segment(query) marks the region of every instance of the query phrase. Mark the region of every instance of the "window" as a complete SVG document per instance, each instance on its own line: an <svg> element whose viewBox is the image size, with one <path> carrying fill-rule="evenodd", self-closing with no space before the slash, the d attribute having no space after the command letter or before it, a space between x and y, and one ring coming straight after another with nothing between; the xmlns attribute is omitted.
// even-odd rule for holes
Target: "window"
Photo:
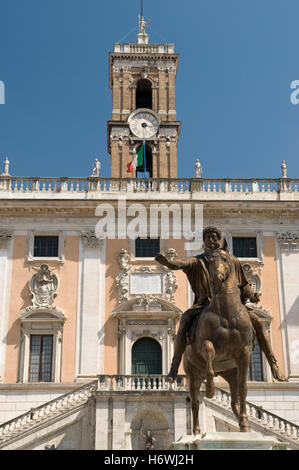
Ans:
<svg viewBox="0 0 299 470"><path fill-rule="evenodd" d="M160 344L155 340L151 338L141 338L134 343L132 350L132 374L148 375L151 374L162 374L162 352Z"/></svg>
<svg viewBox="0 0 299 470"><path fill-rule="evenodd" d="M59 248L58 250L59 242L59 237L57 236L35 236L34 239L34 257L42 257L46 258L53 257L57 258L59 253Z"/></svg>
<svg viewBox="0 0 299 470"><path fill-rule="evenodd" d="M248 374L248 380L257 381L264 381L263 369L262 362L262 353L256 339L256 344L251 355L251 359Z"/></svg>
<svg viewBox="0 0 299 470"><path fill-rule="evenodd" d="M152 109L152 86L150 81L145 79L143 79L138 81L136 91L136 109L143 108Z"/></svg>
<svg viewBox="0 0 299 470"><path fill-rule="evenodd" d="M53 382L57 383L61 382L63 326L66 319L64 313L58 308L34 308L30 309L26 309L21 312L21 324L20 347L18 374L18 381L23 383L34 382Z"/></svg>
<svg viewBox="0 0 299 470"><path fill-rule="evenodd" d="M52 369L53 347L53 335L30 335L30 347L29 382L52 382Z"/></svg>
<svg viewBox="0 0 299 470"><path fill-rule="evenodd" d="M160 240L158 237L157 239L149 238L145 239L137 238L135 241L135 257L153 258L154 257L160 252Z"/></svg>
<svg viewBox="0 0 299 470"><path fill-rule="evenodd" d="M233 253L236 257L241 258L256 258L257 256L257 246L256 237L233 237Z"/></svg>

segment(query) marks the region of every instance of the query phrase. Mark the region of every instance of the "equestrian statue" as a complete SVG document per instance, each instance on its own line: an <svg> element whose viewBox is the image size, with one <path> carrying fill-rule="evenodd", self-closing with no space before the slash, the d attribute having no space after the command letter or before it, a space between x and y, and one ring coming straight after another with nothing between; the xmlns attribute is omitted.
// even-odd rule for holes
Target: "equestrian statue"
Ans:
<svg viewBox="0 0 299 470"><path fill-rule="evenodd" d="M261 349L264 353L271 368L273 377L280 382L286 380L281 374L271 347L269 335L265 330L259 317L254 308L245 306L248 299L253 305L258 303L260 299L260 294L254 293L247 279L239 260L228 252L226 240L222 236L221 231L215 227L208 227L203 230L204 250L202 254L189 258L185 261L175 260L170 261L163 254L158 254L155 259L161 264L173 270L182 269L186 274L195 296L193 306L182 315L174 346L174 354L167 380L172 383L176 378L181 360L183 355L184 369L189 380L193 419L193 434L200 434L198 415L199 404L198 397L201 385L205 380L206 386L206 398L212 398L215 393L214 376L219 375L229 383L231 395L231 407L239 422L240 432L250 432L246 411L247 377L255 335Z"/></svg>

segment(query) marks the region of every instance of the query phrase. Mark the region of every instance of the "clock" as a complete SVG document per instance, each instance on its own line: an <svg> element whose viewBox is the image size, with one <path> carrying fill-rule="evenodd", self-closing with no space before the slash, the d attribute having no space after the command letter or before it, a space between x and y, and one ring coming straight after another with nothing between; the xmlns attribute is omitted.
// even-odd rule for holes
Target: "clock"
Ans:
<svg viewBox="0 0 299 470"><path fill-rule="evenodd" d="M156 135L159 129L159 121L158 117L156 117L155 113L149 110L145 109L140 109L133 112L130 116L128 120L131 132L136 136L143 139L150 139Z"/></svg>

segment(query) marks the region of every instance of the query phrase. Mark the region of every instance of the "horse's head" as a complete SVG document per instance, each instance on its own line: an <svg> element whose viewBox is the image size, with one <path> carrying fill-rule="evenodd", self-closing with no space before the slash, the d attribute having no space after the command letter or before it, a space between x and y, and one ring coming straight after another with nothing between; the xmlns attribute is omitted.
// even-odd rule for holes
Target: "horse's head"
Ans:
<svg viewBox="0 0 299 470"><path fill-rule="evenodd" d="M209 269L211 281L213 288L217 291L222 291L232 272L232 268L233 268L230 256L228 253L220 249L217 249L210 253L209 260Z"/></svg>

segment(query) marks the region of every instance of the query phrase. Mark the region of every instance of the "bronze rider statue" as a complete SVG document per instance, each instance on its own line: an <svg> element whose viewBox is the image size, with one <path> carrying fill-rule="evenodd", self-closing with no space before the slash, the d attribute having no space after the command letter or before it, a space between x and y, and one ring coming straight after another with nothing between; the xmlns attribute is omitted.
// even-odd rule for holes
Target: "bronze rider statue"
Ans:
<svg viewBox="0 0 299 470"><path fill-rule="evenodd" d="M161 264L173 270L177 270L182 269L187 276L195 296L194 302L193 306L184 313L181 318L179 328L175 339L174 352L170 371L167 377L168 382L173 382L176 378L181 360L187 344L187 336L194 319L201 314L202 310L211 301L211 289L207 280L210 276L203 276L203 272L208 273L209 261L210 254L216 249L222 248L223 250L227 250L227 245L226 240L222 238L221 231L215 227L208 227L203 230L204 249L204 253L190 258L184 261L178 260L169 261L164 255L158 254L155 259ZM275 379L279 381L284 381L285 379L280 373L277 362L271 347L269 335L264 329L263 325L259 317L253 308L247 308L250 319L261 350L263 351L271 368L272 374ZM247 279L240 262L237 258L231 255L235 266L239 282L240 293L241 299L244 305L248 298L252 303L257 304L259 301L260 294L254 293Z"/></svg>

